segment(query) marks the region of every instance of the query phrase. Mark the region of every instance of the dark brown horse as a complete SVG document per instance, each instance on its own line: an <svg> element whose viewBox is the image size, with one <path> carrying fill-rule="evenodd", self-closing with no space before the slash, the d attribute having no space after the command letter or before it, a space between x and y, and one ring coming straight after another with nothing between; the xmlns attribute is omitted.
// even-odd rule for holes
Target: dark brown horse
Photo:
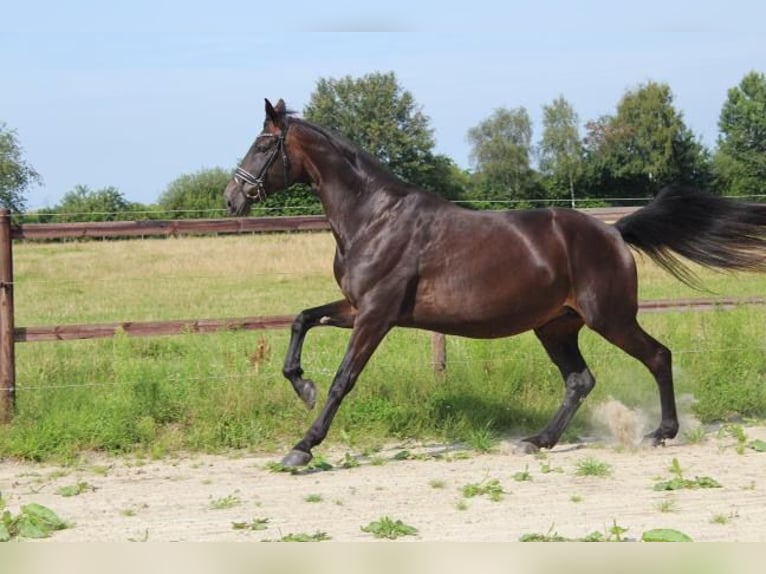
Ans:
<svg viewBox="0 0 766 574"><path fill-rule="evenodd" d="M678 187L664 188L653 202L610 226L578 211L554 208L504 212L469 211L401 180L370 155L334 133L288 113L281 99L275 107L266 99L266 117L263 128L224 191L230 215L244 216L252 203L297 182L310 184L319 196L337 244L333 272L345 299L302 311L295 320L283 371L309 409L316 403L315 383L302 377L301 352L308 329L325 325L352 329L350 341L320 414L282 463L288 466L306 465L312 458L311 449L323 440L340 405L383 338L392 327L411 327L475 338L498 338L533 330L564 378L565 392L561 406L543 431L521 442L526 451L553 447L596 382L578 349L578 333L584 324L645 365L654 376L659 390L661 413L660 426L648 436L656 445L676 436L678 427L669 350L645 332L637 322L637 272L630 245L646 253L680 279L689 282L693 277L672 252L709 267L764 271L766 206L735 201Z"/></svg>

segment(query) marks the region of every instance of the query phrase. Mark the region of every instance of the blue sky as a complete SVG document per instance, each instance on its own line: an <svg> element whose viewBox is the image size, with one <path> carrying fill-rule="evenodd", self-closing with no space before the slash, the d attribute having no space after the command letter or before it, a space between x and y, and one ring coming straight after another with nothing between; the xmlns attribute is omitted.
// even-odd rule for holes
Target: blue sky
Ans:
<svg viewBox="0 0 766 574"><path fill-rule="evenodd" d="M27 161L43 176L44 184L30 191L30 208L52 206L78 183L97 189L114 185L130 200L151 204L178 175L218 166L229 169L246 150L263 120L263 98L284 98L291 108L301 111L319 79L392 71L430 118L438 152L448 155L461 167L470 168L466 133L500 107L525 107L534 121L534 140L539 139L541 108L562 94L574 107L582 122L613 112L623 92L649 80L669 83L688 126L709 146L715 145L718 117L727 92L751 70L766 71L766 1L732 0L717 3L682 0L530 2L475 0L453 8L447 3L392 0L374 5L340 0L261 3L235 0L200 2L189 0L112 2L75 0L60 2L29 0L4 4L0 26L0 121L16 131Z"/></svg>

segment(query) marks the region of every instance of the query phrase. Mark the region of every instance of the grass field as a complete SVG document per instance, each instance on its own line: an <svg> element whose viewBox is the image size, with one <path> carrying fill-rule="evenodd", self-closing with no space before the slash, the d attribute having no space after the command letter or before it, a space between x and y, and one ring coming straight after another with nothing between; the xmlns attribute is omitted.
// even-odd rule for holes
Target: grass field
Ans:
<svg viewBox="0 0 766 574"><path fill-rule="evenodd" d="M13 424L0 429L0 455L36 459L71 458L89 449L161 455L181 449L214 451L228 448L283 449L299 439L312 419L280 374L287 343L287 330L146 338L119 337L106 340L19 344L17 348L17 415ZM14 246L16 326L287 314L340 298L331 273L334 244L329 233L18 245ZM327 441L342 441L354 448L371 448L393 438L481 441L496 435L538 430L553 413L562 395L561 379L532 334L491 342L448 337L448 369L445 377L435 377L430 367L430 334L396 329L384 342L341 409ZM673 350L677 395L692 395L697 403L685 408L704 421L766 415L766 309L754 306L732 310L641 315L644 327ZM589 409L611 396L631 406L646 408L656 420L658 403L654 382L642 366L590 332L583 332L581 347L599 383L569 430L568 437L589 432ZM324 392L344 352L348 331L318 328L307 337L303 367ZM731 296L763 296L766 278L753 275L735 276L703 272L704 283L714 295ZM701 296L646 262L640 264L642 299Z"/></svg>

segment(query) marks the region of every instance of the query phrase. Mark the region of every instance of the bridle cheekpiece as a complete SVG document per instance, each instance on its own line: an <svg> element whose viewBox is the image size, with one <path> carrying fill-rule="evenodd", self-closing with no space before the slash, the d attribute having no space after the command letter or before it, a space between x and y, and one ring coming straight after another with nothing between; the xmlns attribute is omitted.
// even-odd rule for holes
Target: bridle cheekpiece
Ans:
<svg viewBox="0 0 766 574"><path fill-rule="evenodd" d="M254 187L249 192L245 192L242 186L242 192L248 200L259 202L267 199L267 193L264 184L264 179L272 165L281 153L284 171L285 188L288 186L288 178L289 162L285 147L285 140L287 129L287 122L285 127L279 135L271 134L262 134L257 137L273 137L278 138L276 146L273 147L270 155L256 176L241 167L237 167L232 177L241 184L246 183Z"/></svg>

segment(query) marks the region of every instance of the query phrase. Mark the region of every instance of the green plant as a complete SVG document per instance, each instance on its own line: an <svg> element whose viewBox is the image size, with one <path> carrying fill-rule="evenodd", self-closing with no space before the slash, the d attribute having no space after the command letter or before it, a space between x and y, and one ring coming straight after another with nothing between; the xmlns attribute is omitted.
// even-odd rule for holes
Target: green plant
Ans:
<svg viewBox="0 0 766 574"><path fill-rule="evenodd" d="M518 482L530 481L534 480L528 470L528 466L525 466L524 471L518 471L513 474L513 479Z"/></svg>
<svg viewBox="0 0 766 574"><path fill-rule="evenodd" d="M241 500L237 494L232 494L221 498L216 499L212 499L209 504L210 508L216 510L227 509L235 507L241 504Z"/></svg>
<svg viewBox="0 0 766 574"><path fill-rule="evenodd" d="M706 439L706 433L704 427L700 425L698 425L684 432L683 436L687 443L692 444L699 444L703 443Z"/></svg>
<svg viewBox="0 0 766 574"><path fill-rule="evenodd" d="M612 471L610 465L604 462L598 460L592 457L588 457L579 461L576 466L575 473L578 476L585 476L606 477L610 476Z"/></svg>
<svg viewBox="0 0 766 574"><path fill-rule="evenodd" d="M90 492L95 490L95 487L84 481L78 481L76 484L59 487L56 491L56 494L65 497L77 496L86 492Z"/></svg>
<svg viewBox="0 0 766 574"><path fill-rule="evenodd" d="M657 502L656 507L659 512L666 513L674 512L678 509L676 500L671 498L667 498Z"/></svg>
<svg viewBox="0 0 766 574"><path fill-rule="evenodd" d="M418 534L417 528L406 524L400 520L394 520L386 515L378 520L370 523L367 526L361 527L361 531L372 534L376 538L395 539L404 536L414 536Z"/></svg>
<svg viewBox="0 0 766 574"><path fill-rule="evenodd" d="M491 452L495 449L497 442L497 438L491 429L489 423L487 425L481 428L470 430L468 434L467 441L470 446L475 450L482 453L487 453Z"/></svg>
<svg viewBox="0 0 766 574"><path fill-rule="evenodd" d="M6 509L5 501L0 495L0 542L6 542L18 538L46 538L51 536L53 532L68 528L67 523L57 516L55 512L42 505L34 503L22 506L19 513L15 515Z"/></svg>
<svg viewBox="0 0 766 574"><path fill-rule="evenodd" d="M684 533L674 529L653 529L643 532L641 540L645 542L692 542L692 538Z"/></svg>
<svg viewBox="0 0 766 574"><path fill-rule="evenodd" d="M248 522L247 521L239 522L232 522L232 528L235 530L241 530L260 531L268 529L269 518L255 518Z"/></svg>
<svg viewBox="0 0 766 574"><path fill-rule="evenodd" d="M343 458L339 465L342 468L346 469L355 468L360 466L358 459L349 453L345 453Z"/></svg>
<svg viewBox="0 0 766 574"><path fill-rule="evenodd" d="M282 537L277 541L282 542L319 542L332 540L332 538L325 532L317 530L313 533L291 533Z"/></svg>
<svg viewBox="0 0 766 574"><path fill-rule="evenodd" d="M563 473L564 471L562 467L560 466L553 467L549 462L544 462L546 463L541 463L540 468L540 472L543 474L554 473L552 472L559 473Z"/></svg>
<svg viewBox="0 0 766 574"><path fill-rule="evenodd" d="M736 518L740 515L735 511L727 513L718 513L713 515L710 520L710 523L724 525L730 523L732 519Z"/></svg>
<svg viewBox="0 0 766 574"><path fill-rule="evenodd" d="M430 486L435 489L444 489L446 486L446 482L443 480L438 479L434 479L429 482Z"/></svg>
<svg viewBox="0 0 766 574"><path fill-rule="evenodd" d="M321 494L309 494L303 499L307 502L311 503L315 503L322 502L323 498Z"/></svg>
<svg viewBox="0 0 766 574"><path fill-rule="evenodd" d="M682 469L678 460L674 456L669 470L674 476L671 480L656 482L652 489L659 491L669 491L685 489L712 488L720 488L721 484L711 477L705 476L697 476L693 479L684 478Z"/></svg>
<svg viewBox="0 0 766 574"><path fill-rule="evenodd" d="M616 520L613 520L613 525L604 532L594 531L580 538L570 538L559 535L554 529L553 523L547 533L525 533L518 540L522 542L623 542L626 540L624 536L628 529L617 524Z"/></svg>
<svg viewBox="0 0 766 574"><path fill-rule="evenodd" d="M496 478L491 480L486 480L479 483L470 483L463 486L462 493L465 498L471 498L479 496L487 496L494 502L498 502L502 499L504 492L503 487Z"/></svg>

